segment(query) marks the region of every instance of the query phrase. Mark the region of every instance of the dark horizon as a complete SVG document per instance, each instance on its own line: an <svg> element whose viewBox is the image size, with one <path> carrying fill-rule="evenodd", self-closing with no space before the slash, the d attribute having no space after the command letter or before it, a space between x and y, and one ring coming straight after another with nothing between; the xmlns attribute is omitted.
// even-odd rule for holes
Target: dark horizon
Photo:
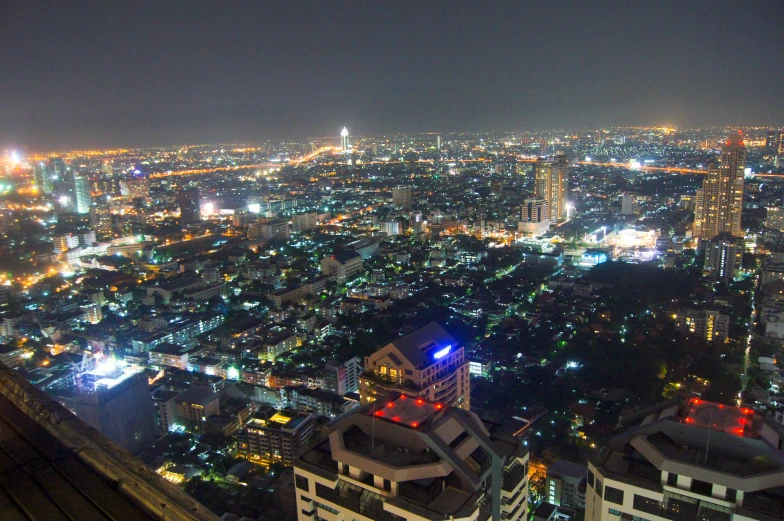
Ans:
<svg viewBox="0 0 784 521"><path fill-rule="evenodd" d="M214 3L115 5L87 2L45 5L11 1L0 6L0 59L5 73L0 88L0 148L43 150L243 142L337 135L345 125L354 136L430 132L514 132L552 128L578 129L623 126L781 126L784 122L781 94L784 36L777 26L784 17L784 2L709 2L638 4L606 1L595 5L558 2L545 5L425 3Z"/></svg>

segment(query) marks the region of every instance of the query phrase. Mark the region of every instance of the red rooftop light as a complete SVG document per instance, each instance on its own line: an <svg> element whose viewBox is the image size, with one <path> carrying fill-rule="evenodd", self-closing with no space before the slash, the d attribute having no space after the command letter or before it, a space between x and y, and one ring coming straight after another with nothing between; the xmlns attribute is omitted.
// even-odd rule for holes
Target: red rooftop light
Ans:
<svg viewBox="0 0 784 521"><path fill-rule="evenodd" d="M418 423L417 422L413 422L412 421L411 426L414 428L418 427Z"/></svg>
<svg viewBox="0 0 784 521"><path fill-rule="evenodd" d="M424 400L420 398L421 399L417 399L416 402L418 405L422 405L424 402Z"/></svg>
<svg viewBox="0 0 784 521"><path fill-rule="evenodd" d="M376 411L375 415L378 416L383 416L383 410L380 410Z"/></svg>
<svg viewBox="0 0 784 521"><path fill-rule="evenodd" d="M389 402L387 405L388 408L392 408L394 405L394 403L393 402Z"/></svg>
<svg viewBox="0 0 784 521"><path fill-rule="evenodd" d="M437 404L435 405L436 409L442 409L443 407L443 405L441 404Z"/></svg>
<svg viewBox="0 0 784 521"><path fill-rule="evenodd" d="M398 422L400 421L400 417L396 416L395 415L392 419L393 421Z"/></svg>
<svg viewBox="0 0 784 521"><path fill-rule="evenodd" d="M695 398L694 400L694 404L699 404L700 402L700 400Z"/></svg>
<svg viewBox="0 0 784 521"><path fill-rule="evenodd" d="M689 423L693 422L692 418L687 417L685 420L688 424Z"/></svg>
<svg viewBox="0 0 784 521"><path fill-rule="evenodd" d="M405 396L404 394L400 396L400 397L398 398L402 400L406 398L406 394Z"/></svg>

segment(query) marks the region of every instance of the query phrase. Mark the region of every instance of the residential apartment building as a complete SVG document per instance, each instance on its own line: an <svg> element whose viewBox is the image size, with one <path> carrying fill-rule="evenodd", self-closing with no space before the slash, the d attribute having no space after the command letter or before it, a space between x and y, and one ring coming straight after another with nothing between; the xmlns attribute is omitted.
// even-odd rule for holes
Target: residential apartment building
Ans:
<svg viewBox="0 0 784 521"><path fill-rule="evenodd" d="M305 213L292 215L292 231L300 233L312 230L316 228L318 219L318 214L315 212L307 212Z"/></svg>
<svg viewBox="0 0 784 521"><path fill-rule="evenodd" d="M587 473L587 467L564 460L558 460L546 468L546 501L556 506L581 511L585 509L585 497Z"/></svg>
<svg viewBox="0 0 784 521"><path fill-rule="evenodd" d="M468 410L470 409L470 364L465 355L465 349L438 324L434 322L386 345L365 359L365 371L360 377L360 394L362 404L371 403L379 397L396 391Z"/></svg>
<svg viewBox="0 0 784 521"><path fill-rule="evenodd" d="M710 164L701 190L697 190L693 236L703 240L711 239L722 234L727 234L734 237L744 237L744 232L741 225L741 216L743 204L744 186L744 171L746 159L746 151L742 135L739 132L729 136L722 149L719 164Z"/></svg>
<svg viewBox="0 0 784 521"><path fill-rule="evenodd" d="M181 424L189 431L195 433L203 433L207 420L210 416L220 414L219 400L218 394L212 391L207 387L197 386L199 387L193 387L177 396L175 399L177 414L177 423Z"/></svg>
<svg viewBox="0 0 784 521"><path fill-rule="evenodd" d="M155 432L156 436L162 436L167 434L174 429L177 419L177 411L175 399L179 394L175 391L167 390L163 388L159 388L152 392L152 398L154 414Z"/></svg>
<svg viewBox="0 0 784 521"><path fill-rule="evenodd" d="M188 361L190 348L167 342L162 342L148 352L149 360L149 364L154 367L164 368L165 367L173 367L184 370L188 370Z"/></svg>
<svg viewBox="0 0 784 521"><path fill-rule="evenodd" d="M717 309L685 309L677 312L674 316L676 330L684 334L698 337L710 342L716 341L721 342L727 340L729 331L730 316Z"/></svg>
<svg viewBox="0 0 784 521"><path fill-rule="evenodd" d="M265 240L276 239L287 240L290 236L290 226L287 221L280 219L273 219L269 220L263 220L255 222L249 228L248 233L249 239L260 239Z"/></svg>
<svg viewBox="0 0 784 521"><path fill-rule="evenodd" d="M360 359L356 357L352 357L345 361L341 362L334 360L330 361L325 365L324 372L324 383L326 388L342 396L350 392L356 392L359 388L359 378L361 371Z"/></svg>
<svg viewBox="0 0 784 521"><path fill-rule="evenodd" d="M541 158L534 164L535 180L535 195L547 201L550 221L555 222L566 220L567 216L568 194L568 161L565 155L557 155L552 158Z"/></svg>
<svg viewBox="0 0 784 521"><path fill-rule="evenodd" d="M338 283L345 283L347 279L351 278L362 270L363 264L363 260L361 255L353 251L347 251L343 252L336 252L323 258L320 263L321 271L326 274L335 276Z"/></svg>
<svg viewBox="0 0 784 521"><path fill-rule="evenodd" d="M495 432L494 425L485 425L475 413L395 392L359 409L328 426L294 462L298 519L302 521L313 518L344 520L421 521L445 520L460 521L519 521L527 518L528 483L527 478L528 452L518 439Z"/></svg>
<svg viewBox="0 0 784 521"><path fill-rule="evenodd" d="M263 407L253 415L246 425L237 434L237 444L238 452L246 458L268 464L279 462L289 467L294 464L294 460L301 447L305 446L313 434L314 422L314 417L311 413L288 410L278 410L273 407Z"/></svg>

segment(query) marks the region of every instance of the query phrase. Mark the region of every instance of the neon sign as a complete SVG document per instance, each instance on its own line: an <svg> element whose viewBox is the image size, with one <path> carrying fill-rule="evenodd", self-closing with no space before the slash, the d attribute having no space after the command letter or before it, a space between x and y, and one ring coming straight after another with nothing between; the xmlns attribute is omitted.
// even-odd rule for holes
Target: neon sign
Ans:
<svg viewBox="0 0 784 521"><path fill-rule="evenodd" d="M451 345L450 345L434 353L433 358L437 360L438 359L442 358L451 352Z"/></svg>

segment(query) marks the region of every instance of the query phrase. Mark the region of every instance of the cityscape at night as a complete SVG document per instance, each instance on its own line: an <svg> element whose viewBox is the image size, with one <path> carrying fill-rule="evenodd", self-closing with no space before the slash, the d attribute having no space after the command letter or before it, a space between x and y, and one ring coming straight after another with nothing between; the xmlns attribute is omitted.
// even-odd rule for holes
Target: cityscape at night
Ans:
<svg viewBox="0 0 784 521"><path fill-rule="evenodd" d="M784 325L784 31L784 4L776 2L556 2L551 4L366 2L71 4L41 4L12 0L0 12L0 323L0 520L352 521L784 521Z"/></svg>

